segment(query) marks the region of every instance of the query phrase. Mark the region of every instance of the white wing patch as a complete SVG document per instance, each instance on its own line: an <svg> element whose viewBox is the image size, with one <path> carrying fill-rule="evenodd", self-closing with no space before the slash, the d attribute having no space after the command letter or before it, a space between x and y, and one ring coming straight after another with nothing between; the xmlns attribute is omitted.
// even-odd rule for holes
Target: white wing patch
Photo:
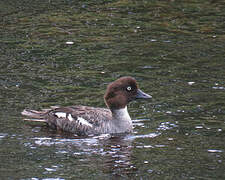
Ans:
<svg viewBox="0 0 225 180"><path fill-rule="evenodd" d="M68 116L68 119L71 121L75 120L74 119L70 113Z"/></svg>
<svg viewBox="0 0 225 180"><path fill-rule="evenodd" d="M62 112L56 112L55 115L59 118L68 118L69 121L74 121L74 119L71 114L69 114ZM79 122L81 126L82 125L86 125L85 126L93 127L92 124L91 125L88 121L81 117L77 117L78 124Z"/></svg>
<svg viewBox="0 0 225 180"><path fill-rule="evenodd" d="M66 118L67 114L68 113L60 112L56 112L55 115L59 118Z"/></svg>
<svg viewBox="0 0 225 180"><path fill-rule="evenodd" d="M56 112L55 115L59 118L68 118L69 121L73 121L74 119L71 114L69 114L62 112Z"/></svg>
<svg viewBox="0 0 225 180"><path fill-rule="evenodd" d="M92 124L91 124L86 120L81 117L77 117L78 122L82 125L86 125L87 126L92 127Z"/></svg>

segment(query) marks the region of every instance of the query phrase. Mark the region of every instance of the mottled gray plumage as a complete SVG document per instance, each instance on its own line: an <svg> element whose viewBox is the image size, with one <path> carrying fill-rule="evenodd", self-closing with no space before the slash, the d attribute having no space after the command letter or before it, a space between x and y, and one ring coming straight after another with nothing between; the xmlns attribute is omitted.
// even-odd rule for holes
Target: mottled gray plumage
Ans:
<svg viewBox="0 0 225 180"><path fill-rule="evenodd" d="M51 128L64 131L66 132L70 132L75 133L79 135L92 134L98 134L105 133L100 131L101 127L106 123L112 119L112 114L110 110L109 109L101 108L97 108L86 106L71 106L67 107L60 107L47 111L39 111L37 115L37 111L29 110L24 110L22 113L23 115L39 119L43 119ZM78 121L78 117L79 117L87 121L92 125L92 127L81 123ZM57 111L58 112L62 112L66 114L66 115L65 119L64 117L60 118L56 116ZM67 116L71 115L74 120L70 121Z"/></svg>

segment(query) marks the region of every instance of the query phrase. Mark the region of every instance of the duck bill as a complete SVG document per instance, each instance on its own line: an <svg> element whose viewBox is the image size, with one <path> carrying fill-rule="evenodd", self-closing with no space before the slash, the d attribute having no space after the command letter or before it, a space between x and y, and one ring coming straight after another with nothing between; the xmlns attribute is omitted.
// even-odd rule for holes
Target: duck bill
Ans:
<svg viewBox="0 0 225 180"><path fill-rule="evenodd" d="M151 99L152 97L152 96L145 93L139 89L138 88L137 94L135 98L138 99Z"/></svg>

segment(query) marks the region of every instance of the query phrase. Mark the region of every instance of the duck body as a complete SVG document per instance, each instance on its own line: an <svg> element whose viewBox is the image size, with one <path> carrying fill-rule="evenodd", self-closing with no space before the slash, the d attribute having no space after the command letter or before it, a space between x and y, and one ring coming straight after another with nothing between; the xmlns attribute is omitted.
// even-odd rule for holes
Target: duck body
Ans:
<svg viewBox="0 0 225 180"><path fill-rule="evenodd" d="M106 104L108 108L99 108L86 106L82 106L54 107L40 111L30 110L25 109L22 113L22 115L27 116L34 119L25 119L32 121L39 121L46 122L50 128L72 133L79 135L102 134L111 133L109 134L119 133L132 132L133 127L131 118L127 110L127 104L131 101L137 99L147 99L151 98L151 96L141 91L138 87L136 82L134 78L130 77L122 77L108 85L104 98Z"/></svg>

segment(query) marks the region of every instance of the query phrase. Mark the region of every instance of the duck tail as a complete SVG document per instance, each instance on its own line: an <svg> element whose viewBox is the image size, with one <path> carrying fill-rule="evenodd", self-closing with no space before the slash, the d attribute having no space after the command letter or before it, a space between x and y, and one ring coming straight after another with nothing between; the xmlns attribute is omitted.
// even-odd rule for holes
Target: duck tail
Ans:
<svg viewBox="0 0 225 180"><path fill-rule="evenodd" d="M30 119L23 119L26 121L32 121L43 122L47 122L44 118L44 116L46 112L47 111L42 111L28 110L26 109L22 111L21 114L25 116L32 118Z"/></svg>

